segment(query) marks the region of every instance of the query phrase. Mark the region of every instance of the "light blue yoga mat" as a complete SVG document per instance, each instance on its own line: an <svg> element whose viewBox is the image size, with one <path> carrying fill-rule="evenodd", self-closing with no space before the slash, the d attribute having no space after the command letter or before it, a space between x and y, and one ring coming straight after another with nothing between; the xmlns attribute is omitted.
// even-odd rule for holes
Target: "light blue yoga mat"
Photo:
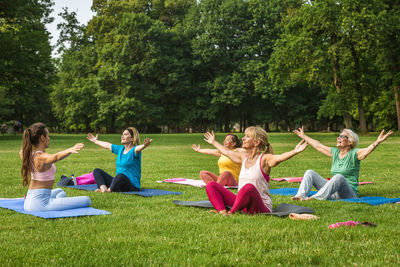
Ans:
<svg viewBox="0 0 400 267"><path fill-rule="evenodd" d="M31 212L29 212L24 210L24 203L25 199L17 199L0 199L0 207L8 209L13 210L19 213L28 214L47 219L52 218L75 217L82 216L103 215L107 215L112 213L104 210L100 210L90 207L56 211Z"/></svg>
<svg viewBox="0 0 400 267"><path fill-rule="evenodd" d="M170 194L179 195L183 193L181 192L167 191L163 190L151 189L141 189L140 191L122 192L117 192L119 193L128 194L132 194L139 195L145 197L149 197L163 195L172 195ZM97 189L97 185L95 184L86 184L88 185L83 185L65 186L67 187L77 189L85 190L89 191L93 191Z"/></svg>
<svg viewBox="0 0 400 267"><path fill-rule="evenodd" d="M400 198L388 198L376 196L371 196L373 197L363 197L359 198L343 199L337 201L342 201L356 203L366 203L374 206L377 205L387 204L399 202ZM272 194L279 195L292 196L296 195L296 194L298 190L297 188L281 188L277 189L271 189L270 192ZM317 191L310 191L309 196L310 196L314 195Z"/></svg>

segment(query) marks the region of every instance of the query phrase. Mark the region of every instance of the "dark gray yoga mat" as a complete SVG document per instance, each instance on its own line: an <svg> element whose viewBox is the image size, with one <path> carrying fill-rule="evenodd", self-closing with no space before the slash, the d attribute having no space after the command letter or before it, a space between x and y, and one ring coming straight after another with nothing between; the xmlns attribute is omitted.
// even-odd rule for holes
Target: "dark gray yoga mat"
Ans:
<svg viewBox="0 0 400 267"><path fill-rule="evenodd" d="M306 213L316 213L313 209L306 207L295 205L283 203L277 207L270 213L263 213L266 215L272 215L281 217L286 216L287 216L291 213L299 213L297 214ZM209 200L191 201L185 201L173 200L173 203L177 205L190 206L194 207L209 208L214 208ZM229 205L227 208L230 209Z"/></svg>

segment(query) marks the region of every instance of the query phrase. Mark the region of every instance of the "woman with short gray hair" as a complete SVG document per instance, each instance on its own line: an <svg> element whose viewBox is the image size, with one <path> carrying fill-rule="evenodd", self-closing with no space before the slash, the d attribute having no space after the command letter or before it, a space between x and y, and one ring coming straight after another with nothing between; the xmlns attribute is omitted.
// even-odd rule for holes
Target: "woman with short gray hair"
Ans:
<svg viewBox="0 0 400 267"><path fill-rule="evenodd" d="M337 138L337 143L336 147L329 147L322 144L318 141L305 135L303 127L293 132L321 153L332 158L332 165L331 170L332 178L328 181L321 177L317 172L310 170L306 171L297 193L291 200L302 200L319 199L317 200L334 199L358 198L358 179L360 167L360 161L366 158L379 144L387 139L393 132L389 130L385 135L385 130L382 130L376 141L366 148L360 149L356 147L359 141L358 135L349 129L344 129ZM318 191L315 195L308 197L309 192L313 185Z"/></svg>

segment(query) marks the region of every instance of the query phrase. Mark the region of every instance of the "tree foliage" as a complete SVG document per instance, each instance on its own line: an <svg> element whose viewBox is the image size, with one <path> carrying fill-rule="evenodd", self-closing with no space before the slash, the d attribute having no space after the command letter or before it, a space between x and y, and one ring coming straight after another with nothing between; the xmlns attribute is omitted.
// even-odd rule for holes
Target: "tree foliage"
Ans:
<svg viewBox="0 0 400 267"><path fill-rule="evenodd" d="M93 0L92 10L97 14L85 25L80 25L75 13L64 9L60 16L65 20L59 24L60 37L57 43L57 76L55 80L53 62L50 57L51 49L44 25L50 21L51 0L21 1L0 1L0 51L8 51L0 54L0 100L5 104L0 107L0 118L4 120L17 119L28 122L38 120L50 121L68 131L102 130L112 132L130 125L135 125L142 131L158 131L162 129L177 131L188 128L202 131L211 128L229 132L238 125L241 131L248 125L259 124L268 129L272 125L277 130L289 130L304 124L316 130L336 122L336 127L358 128L362 132L379 127L400 127L399 83L400 79L399 50L399 2L387 0L315 0L311 1L291 0L198 0Z"/></svg>
<svg viewBox="0 0 400 267"><path fill-rule="evenodd" d="M52 4L51 0L37 0L33 1L11 0L0 1L0 100L2 104L0 108L0 120L9 121L7 120L16 119L28 124L37 120L48 121L52 121L52 115L47 111L51 109L49 98L51 86L54 81L54 66L51 57L51 47L49 41L49 34L45 28L45 24L51 22L49 15Z"/></svg>

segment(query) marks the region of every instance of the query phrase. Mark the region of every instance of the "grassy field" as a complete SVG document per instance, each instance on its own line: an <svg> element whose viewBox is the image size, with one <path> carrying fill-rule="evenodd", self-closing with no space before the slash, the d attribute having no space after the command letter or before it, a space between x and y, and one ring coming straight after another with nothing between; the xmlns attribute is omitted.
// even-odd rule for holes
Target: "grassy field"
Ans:
<svg viewBox="0 0 400 267"><path fill-rule="evenodd" d="M150 135L140 136L153 138L153 144L142 153L142 187L184 192L182 195L162 196L147 198L116 193L106 194L69 189L65 189L68 196L88 195L92 201L92 207L109 211L112 215L56 219L43 219L0 208L0 266L68 265L73 266L166 265L271 265L384 266L400 266L400 205L394 204L375 206L328 201L294 202L287 196L272 196L274 208L281 203L299 204L313 208L319 217L318 221L297 221L272 216L235 214L231 218L209 213L204 209L176 206L171 200L198 200L207 199L205 190L188 186L155 182L159 180L176 177L198 178L199 170L217 171L217 158L197 153L191 149L191 144L195 143L207 147L200 134ZM373 181L374 183L360 187L360 196L400 197L400 136L392 136L361 163L360 181ZM111 173L115 172L115 155L87 141L84 135L51 135L50 153L67 148L78 142L84 142L86 146L79 154L71 156L57 163L56 183L62 174L78 176L98 167ZM27 190L21 186L20 163L17 153L21 144L21 136L1 136L0 141L0 197L23 197ZM311 146L306 151L272 169L271 177L302 176L307 169L313 169L326 177L330 177L330 158L316 152ZM282 153L293 148L300 139L293 134L271 133L270 140L276 153ZM349 220L369 221L377 224L376 228L364 227L328 229L329 224ZM337 133L321 134L309 134L327 145L334 146ZM360 147L365 147L376 139L377 133L369 136L361 136ZM100 135L100 139L118 144L121 135ZM272 181L270 188L295 187L299 185ZM224 135L219 134L218 139L222 142Z"/></svg>

